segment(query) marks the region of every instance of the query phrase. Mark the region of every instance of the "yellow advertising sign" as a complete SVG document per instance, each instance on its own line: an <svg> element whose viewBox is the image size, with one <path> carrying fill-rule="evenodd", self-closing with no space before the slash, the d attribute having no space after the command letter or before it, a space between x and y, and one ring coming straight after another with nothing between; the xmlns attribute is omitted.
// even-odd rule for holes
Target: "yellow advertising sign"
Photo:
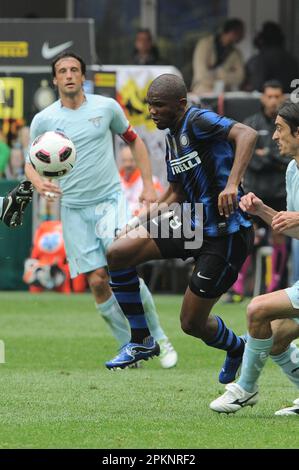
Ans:
<svg viewBox="0 0 299 470"><path fill-rule="evenodd" d="M134 126L145 125L149 131L153 131L157 129L150 117L146 100L147 91L152 79L145 81L142 85L137 82L134 78L131 77L124 81L118 91L119 95L119 100L125 108L127 112L127 116L130 122Z"/></svg>
<svg viewBox="0 0 299 470"><path fill-rule="evenodd" d="M28 42L24 41L0 41L0 57L11 58L19 58L28 57L29 50L29 46Z"/></svg>
<svg viewBox="0 0 299 470"><path fill-rule="evenodd" d="M19 119L23 118L23 91L24 87L22 78L8 77L0 77L0 119Z"/></svg>
<svg viewBox="0 0 299 470"><path fill-rule="evenodd" d="M95 86L100 87L115 87L116 85L116 74L115 72L111 73L107 72L99 72L101 73L96 73L94 76L94 80Z"/></svg>

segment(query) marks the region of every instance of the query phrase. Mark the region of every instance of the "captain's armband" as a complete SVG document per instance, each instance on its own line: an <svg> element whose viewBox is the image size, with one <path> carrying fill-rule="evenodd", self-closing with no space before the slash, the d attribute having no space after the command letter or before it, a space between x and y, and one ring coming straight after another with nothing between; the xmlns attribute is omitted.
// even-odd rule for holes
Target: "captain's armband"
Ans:
<svg viewBox="0 0 299 470"><path fill-rule="evenodd" d="M137 136L137 134L135 130L133 129L131 125L129 125L129 126L125 133L121 134L120 137L128 144L129 144L136 140Z"/></svg>

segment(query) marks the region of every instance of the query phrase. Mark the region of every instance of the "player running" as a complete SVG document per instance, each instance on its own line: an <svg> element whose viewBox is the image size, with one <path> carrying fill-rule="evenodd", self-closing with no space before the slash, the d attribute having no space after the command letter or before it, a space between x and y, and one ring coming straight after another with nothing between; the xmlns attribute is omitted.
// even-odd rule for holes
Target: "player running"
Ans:
<svg viewBox="0 0 299 470"><path fill-rule="evenodd" d="M187 91L184 81L175 74L163 74L153 81L149 88L147 100L151 117L159 129L169 129L166 139L167 149L166 154L169 188L158 202L158 208L178 202L178 212L166 210L161 216L153 217L148 213L146 223L136 219L129 224L138 226L121 237L110 246L107 256L113 291L130 323L132 335L130 343L123 348L117 356L106 364L107 368L124 367L142 358L146 359L156 353L155 346L151 341L145 322L139 295L139 285L135 266L145 261L157 259L194 257L195 267L184 297L181 313L181 325L184 332L201 339L209 346L227 351L226 360L219 376L220 382L227 383L232 381L241 362L244 349L244 338L237 336L219 316L210 315L212 307L237 279L238 272L253 246L253 227L246 214L238 208L238 202L243 194L240 182L253 151L257 134L253 129L217 114L209 110L187 105ZM193 248L187 248L188 237L183 236L190 222L193 230L201 226L203 230L203 242L201 247L194 247L199 240L194 240ZM193 211L187 221L181 215L181 209L188 207L184 203L194 206L198 203L203 203L203 225ZM153 236L155 227L162 233ZM163 231L170 236L163 237Z"/></svg>
<svg viewBox="0 0 299 470"><path fill-rule="evenodd" d="M130 337L129 324L109 286L109 277L106 268L107 264L105 252L117 232L127 221L125 198L122 194L119 176L114 156L113 135L118 133L129 146L141 172L143 183L142 202L149 203L156 200L156 194L153 187L151 168L146 148L142 140L132 128L119 104L112 98L84 93L83 88L86 66L82 58L71 52L66 52L55 58L52 64L53 83L58 89L59 99L36 115L31 124L30 131L31 141L46 131L61 131L75 143L77 153L76 164L71 172L60 181L61 189L53 183L41 178L27 160L25 172L39 193L45 198L51 192L61 197L61 216L65 246L72 279L82 273L86 273L89 285L95 299L97 309L107 323L120 347L128 342ZM170 343L160 325L152 297L146 285L142 282L141 295L145 310L158 351L160 342L163 358L170 353L175 360L162 362L162 367L171 367L175 365L177 358Z"/></svg>
<svg viewBox="0 0 299 470"><path fill-rule="evenodd" d="M258 387L257 382L271 351L273 359L296 387L299 388L299 348L290 342L299 336L299 279L292 287L256 297L249 303L247 311L248 335L240 377L237 382L227 385L225 393L210 404L211 409L220 413L233 413L246 406L254 406L258 400ZM286 174L287 206L287 211L278 212L264 204L262 200L256 197L254 193L249 193L242 197L240 204L241 209L262 218L276 232L299 239L299 105L291 102L285 102L280 108L275 122L276 128L272 138L277 142L281 155L293 155L293 160L289 163ZM290 415L299 416L299 399L296 399L293 406L277 411L276 415ZM274 336L276 344L273 350Z"/></svg>

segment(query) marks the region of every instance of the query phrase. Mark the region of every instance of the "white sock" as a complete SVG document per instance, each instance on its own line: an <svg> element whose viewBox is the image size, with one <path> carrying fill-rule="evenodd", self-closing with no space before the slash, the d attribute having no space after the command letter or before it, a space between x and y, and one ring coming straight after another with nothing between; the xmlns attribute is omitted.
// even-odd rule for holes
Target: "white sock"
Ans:
<svg viewBox="0 0 299 470"><path fill-rule="evenodd" d="M167 338L161 326L152 295L149 290L142 278L140 278L140 294L143 307L147 324L151 334L157 342Z"/></svg>
<svg viewBox="0 0 299 470"><path fill-rule="evenodd" d="M129 342L131 337L131 332L129 323L117 301L113 293L108 300L103 303L99 304L96 303L96 308L99 312L108 325L114 337L121 347Z"/></svg>

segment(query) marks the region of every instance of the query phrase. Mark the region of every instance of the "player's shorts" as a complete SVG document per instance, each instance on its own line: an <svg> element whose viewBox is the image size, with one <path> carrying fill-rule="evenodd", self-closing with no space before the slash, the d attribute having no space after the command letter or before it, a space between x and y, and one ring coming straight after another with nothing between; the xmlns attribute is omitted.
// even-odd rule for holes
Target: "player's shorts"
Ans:
<svg viewBox="0 0 299 470"><path fill-rule="evenodd" d="M299 309L299 280L295 282L292 287L286 288L285 291L289 298L291 302L294 309ZM295 321L299 324L299 317L289 317Z"/></svg>
<svg viewBox="0 0 299 470"><path fill-rule="evenodd" d="M71 208L62 206L61 211L61 216L63 231L63 235L71 277L73 278L82 273L91 272L102 267L107 266L106 253L109 246L113 241L118 232L127 222L130 218L129 208L123 193L119 192L96 205L81 208Z"/></svg>
<svg viewBox="0 0 299 470"><path fill-rule="evenodd" d="M167 239L163 235L163 228L156 237L152 235L154 231L151 225L155 218L148 222L146 227L151 237L155 242L158 247L163 259L174 258L178 258L185 259L193 257L195 261L195 266L189 283L189 287L194 294L200 297L207 298L217 298L226 292L234 283L237 279L240 270L248 255L252 252L254 240L254 234L253 227L240 227L240 230L234 233L217 237L212 237L204 236L202 246L196 249L186 248L186 239L184 236L176 237L175 233L178 224L170 217L166 218L162 216L155 219L160 227L167 223L169 236Z"/></svg>

